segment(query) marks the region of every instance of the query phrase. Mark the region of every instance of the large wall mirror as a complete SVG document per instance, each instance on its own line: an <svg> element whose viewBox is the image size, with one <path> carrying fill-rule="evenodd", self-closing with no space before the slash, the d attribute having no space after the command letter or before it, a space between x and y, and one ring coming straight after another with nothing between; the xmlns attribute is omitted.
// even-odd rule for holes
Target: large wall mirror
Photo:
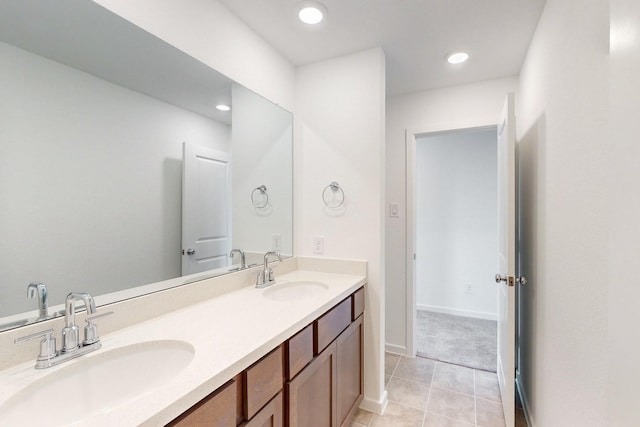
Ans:
<svg viewBox="0 0 640 427"><path fill-rule="evenodd" d="M266 251L276 250L285 256L292 254L292 115L205 65L89 0L20 0L0 3L0 94L0 330L38 321L37 289L27 290L30 283L45 283L48 294L49 316L56 315L69 291L91 292L99 305L233 271L240 267L240 256L229 257L232 248L245 252L247 266L257 262ZM219 111L217 105L230 105L231 111Z"/></svg>

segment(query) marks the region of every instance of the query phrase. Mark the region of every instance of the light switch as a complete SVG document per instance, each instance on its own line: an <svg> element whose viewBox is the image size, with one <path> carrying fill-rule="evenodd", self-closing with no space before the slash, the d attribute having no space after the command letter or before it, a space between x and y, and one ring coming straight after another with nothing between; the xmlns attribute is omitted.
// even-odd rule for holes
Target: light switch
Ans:
<svg viewBox="0 0 640 427"><path fill-rule="evenodd" d="M399 216L399 205L396 203L391 203L390 206L390 217L393 218L398 218Z"/></svg>

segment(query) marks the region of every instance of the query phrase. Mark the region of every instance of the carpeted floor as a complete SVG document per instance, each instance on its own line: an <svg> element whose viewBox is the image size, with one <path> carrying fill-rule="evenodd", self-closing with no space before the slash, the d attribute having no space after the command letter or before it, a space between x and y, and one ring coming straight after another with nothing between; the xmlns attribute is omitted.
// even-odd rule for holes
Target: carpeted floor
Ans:
<svg viewBox="0 0 640 427"><path fill-rule="evenodd" d="M497 345L497 321L479 319L425 311L417 310L417 317L418 328L417 335L417 355L419 356L491 372L496 372Z"/></svg>

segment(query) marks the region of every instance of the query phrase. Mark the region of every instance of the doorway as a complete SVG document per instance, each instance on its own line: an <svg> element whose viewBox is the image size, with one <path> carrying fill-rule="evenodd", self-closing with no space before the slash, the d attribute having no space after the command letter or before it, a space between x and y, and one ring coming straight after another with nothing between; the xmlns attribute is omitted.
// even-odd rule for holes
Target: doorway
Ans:
<svg viewBox="0 0 640 427"><path fill-rule="evenodd" d="M419 134L415 135L415 222L414 243L415 247L416 321L416 355L482 370L496 372L496 322L497 304L493 279L497 244L497 126L485 127Z"/></svg>

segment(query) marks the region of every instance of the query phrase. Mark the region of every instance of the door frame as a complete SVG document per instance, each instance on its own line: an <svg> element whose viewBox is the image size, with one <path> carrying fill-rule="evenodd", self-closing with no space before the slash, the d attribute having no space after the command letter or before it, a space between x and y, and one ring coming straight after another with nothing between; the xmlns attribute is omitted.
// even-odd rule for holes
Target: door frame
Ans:
<svg viewBox="0 0 640 427"><path fill-rule="evenodd" d="M420 136L458 131L490 128L499 126L498 120L488 120L466 120L462 121L427 125L405 130L405 180L406 216L405 227L406 245L405 249L406 271L406 355L410 357L416 356L417 290L415 279L415 251L416 211L416 138Z"/></svg>

